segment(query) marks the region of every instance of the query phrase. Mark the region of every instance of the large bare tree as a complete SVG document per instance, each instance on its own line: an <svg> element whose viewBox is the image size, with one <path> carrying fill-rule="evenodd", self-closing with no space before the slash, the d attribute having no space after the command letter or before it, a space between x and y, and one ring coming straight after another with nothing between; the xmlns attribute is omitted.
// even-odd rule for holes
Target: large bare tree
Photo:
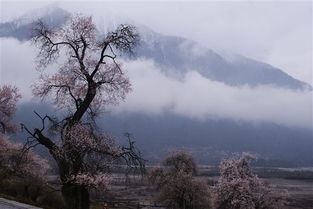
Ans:
<svg viewBox="0 0 313 209"><path fill-rule="evenodd" d="M163 161L163 166L154 168L149 175L151 183L156 186L158 193L156 197L156 201L167 206L167 208L176 209L207 209L211 208L210 195L209 187L206 182L198 179L193 178L197 171L197 165L194 159L190 154L180 151L174 152Z"/></svg>
<svg viewBox="0 0 313 209"><path fill-rule="evenodd" d="M39 97L51 99L58 108L69 113L63 118L57 120L47 115L43 116L36 114L42 122L42 126L32 130L25 128L32 137L28 142L29 146L40 144L47 148L58 165L60 179L62 186L62 194L69 209L89 209L89 189L94 188L105 190L110 180L109 167L119 161L123 160L129 165L143 166L143 161L134 146L134 142L128 137L130 146L124 147L118 145L114 136L98 132L93 122L106 104L115 104L124 99L126 95L131 89L130 82L121 66L116 60L119 53L132 53L139 40L139 36L133 26L127 25L119 25L116 30L103 35L98 32L91 17L75 15L64 26L57 28L52 28L40 21L35 25L33 42L39 49L37 60L38 68L43 69L41 77L33 86L33 94ZM48 122L59 137L59 143L54 142L46 133L46 129ZM58 67L56 72L51 73L43 71L51 64Z"/></svg>

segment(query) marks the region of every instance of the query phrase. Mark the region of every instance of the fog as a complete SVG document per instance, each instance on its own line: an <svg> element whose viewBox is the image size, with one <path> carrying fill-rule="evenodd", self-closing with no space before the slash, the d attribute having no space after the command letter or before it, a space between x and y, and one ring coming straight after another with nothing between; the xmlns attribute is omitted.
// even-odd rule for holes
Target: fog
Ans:
<svg viewBox="0 0 313 209"><path fill-rule="evenodd" d="M165 114L169 111L186 117L203 120L208 119L229 119L250 121L255 123L262 122L272 122L283 125L292 126L311 127L312 121L312 93L309 91L301 91L279 88L272 86L260 86L253 88L247 86L239 87L234 87L226 85L220 82L215 82L203 77L192 69L187 73L182 81L175 80L166 76L149 60L141 60L126 63L130 78L133 84L133 91L124 102L113 110L118 113L129 112L143 112L149 114Z"/></svg>
<svg viewBox="0 0 313 209"><path fill-rule="evenodd" d="M165 114L169 112L197 120L216 119L229 119L252 122L257 124L261 122L272 122L283 125L310 128L312 123L312 92L279 88L272 86L260 86L253 88L248 86L238 87L229 86L219 82L212 81L203 77L192 69L181 80L166 76L151 60L138 60L136 61L124 61L123 67L127 72L132 84L133 91L127 97L127 99L118 106L108 108L115 114L140 113L151 115L156 115ZM35 49L27 42L22 43L13 39L1 39L1 84L9 83L18 86L21 90L23 103L31 101L38 100L32 96L31 89L31 85L39 75L34 63L35 54Z"/></svg>
<svg viewBox="0 0 313 209"><path fill-rule="evenodd" d="M28 101L32 98L32 94L30 88L31 84L38 78L35 68L34 57L35 59L35 50L31 46L29 42L25 42L23 43L16 40L12 38L7 39L3 37L0 42L1 51L0 58L1 67L0 74L0 83L1 85L5 84L9 84L17 86L20 90L22 95L22 102Z"/></svg>

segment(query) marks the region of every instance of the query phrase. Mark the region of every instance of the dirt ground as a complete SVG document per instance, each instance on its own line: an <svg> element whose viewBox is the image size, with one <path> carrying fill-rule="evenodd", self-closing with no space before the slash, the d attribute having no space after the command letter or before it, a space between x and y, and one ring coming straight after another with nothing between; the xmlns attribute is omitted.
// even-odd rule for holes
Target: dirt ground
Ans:
<svg viewBox="0 0 313 209"><path fill-rule="evenodd" d="M155 193L154 189L152 187L148 186L146 180L142 179L138 177L132 177L129 185L125 185L122 180L124 178L120 178L120 182L116 185L112 186L110 194L107 195L107 200L113 207L112 208L138 208L153 209L151 208L160 209L164 207L158 205L154 205L153 197ZM288 200L289 204L284 209L313 209L313 180L286 179L280 178L264 178L262 179L270 184L276 185L279 188L287 190L290 196ZM205 179L209 182L214 182L219 177L215 176L207 177L209 176L201 176L197 178Z"/></svg>

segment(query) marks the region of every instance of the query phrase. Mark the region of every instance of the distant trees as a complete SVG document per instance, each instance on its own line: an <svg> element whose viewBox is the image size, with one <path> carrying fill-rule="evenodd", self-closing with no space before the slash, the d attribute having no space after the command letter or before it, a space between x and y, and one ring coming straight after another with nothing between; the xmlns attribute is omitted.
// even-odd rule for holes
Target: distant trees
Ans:
<svg viewBox="0 0 313 209"><path fill-rule="evenodd" d="M33 94L41 98L50 98L59 109L66 110L67 114L64 118L57 119L47 115L45 116L37 115L42 123L42 127L38 127L32 130L24 126L25 130L29 133L32 138L27 144L31 146L38 143L47 148L57 164L62 188L62 193L68 209L89 209L89 188L98 188L105 189L110 182L109 167L120 161L125 161L128 165L143 166L143 162L130 137L128 137L129 146L125 147L117 145L115 137L108 134L99 133L94 120L101 112L106 104L115 104L124 99L126 95L131 89L131 85L122 67L117 61L117 52L126 53L132 53L139 39L134 27L129 25L119 25L115 31L104 34L99 34L91 17L79 16L72 17L64 26L57 28L52 28L39 20L33 31L35 36L33 40L34 45L38 47L39 51L37 58L38 68L44 69L50 64L57 64L57 60L62 63L54 73L43 73L39 80L33 85ZM53 141L46 133L48 123L51 129L59 138L58 142Z"/></svg>
<svg viewBox="0 0 313 209"><path fill-rule="evenodd" d="M192 176L197 172L197 164L192 156L184 152L179 151L173 153L163 161L163 166L158 168L154 168L151 172L149 178L152 184L155 185L159 192L156 198L157 201L163 204L167 205L168 208L175 209L202 209L211 208L210 199L210 194L208 186L206 182L196 179Z"/></svg>
<svg viewBox="0 0 313 209"><path fill-rule="evenodd" d="M220 165L220 176L217 184L214 188L215 204L216 209L278 209L282 208L285 203L286 193L280 190L276 190L268 186L252 172L248 162L255 158L252 154L245 153L238 159L231 159L222 161Z"/></svg>

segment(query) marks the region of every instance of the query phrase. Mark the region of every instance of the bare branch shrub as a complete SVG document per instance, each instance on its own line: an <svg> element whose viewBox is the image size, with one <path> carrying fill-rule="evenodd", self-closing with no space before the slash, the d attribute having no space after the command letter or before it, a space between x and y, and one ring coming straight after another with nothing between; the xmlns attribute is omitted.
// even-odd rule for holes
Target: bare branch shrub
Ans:
<svg viewBox="0 0 313 209"><path fill-rule="evenodd" d="M201 180L195 179L194 175L197 170L197 164L192 156L184 152L177 151L173 153L163 161L163 166L155 168L150 172L149 178L151 183L156 186L157 190L159 191L157 196L156 201L166 205L168 208L175 209L202 209L211 208L210 198L210 194L207 182Z"/></svg>

